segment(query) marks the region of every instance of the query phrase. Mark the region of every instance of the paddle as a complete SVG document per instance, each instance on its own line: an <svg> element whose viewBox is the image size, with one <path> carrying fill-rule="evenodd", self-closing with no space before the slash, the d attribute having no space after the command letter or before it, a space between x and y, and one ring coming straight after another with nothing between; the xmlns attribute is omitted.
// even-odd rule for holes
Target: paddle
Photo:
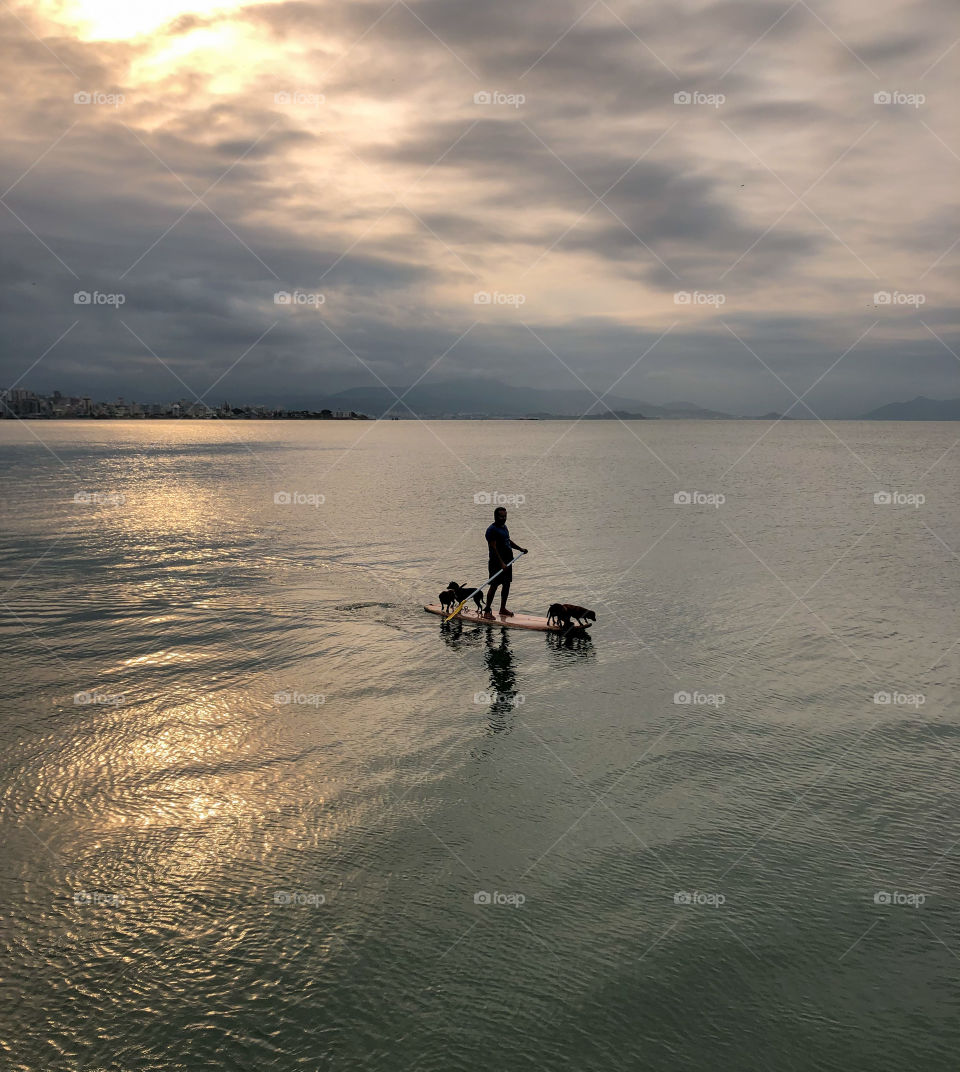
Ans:
<svg viewBox="0 0 960 1072"><path fill-rule="evenodd" d="M507 565L503 567L493 575L483 584L472 592L463 600L458 605L452 613L444 619L445 622L449 621L459 613L462 608L473 596L481 591L522 556L528 552L522 551L512 559Z"/></svg>

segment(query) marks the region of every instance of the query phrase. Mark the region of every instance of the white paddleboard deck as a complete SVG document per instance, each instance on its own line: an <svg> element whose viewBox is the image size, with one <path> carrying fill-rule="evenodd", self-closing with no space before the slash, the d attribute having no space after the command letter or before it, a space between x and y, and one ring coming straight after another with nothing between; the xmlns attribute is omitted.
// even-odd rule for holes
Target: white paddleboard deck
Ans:
<svg viewBox="0 0 960 1072"><path fill-rule="evenodd" d="M515 612L512 617L501 617L498 612L494 611L494 618L482 618L473 606L468 610L465 606L457 616L456 620L460 620L493 626L500 626L525 629L536 631L547 631L558 632L562 631L562 626L548 623L546 618ZM448 612L438 604L424 605L424 610L434 614L446 616Z"/></svg>

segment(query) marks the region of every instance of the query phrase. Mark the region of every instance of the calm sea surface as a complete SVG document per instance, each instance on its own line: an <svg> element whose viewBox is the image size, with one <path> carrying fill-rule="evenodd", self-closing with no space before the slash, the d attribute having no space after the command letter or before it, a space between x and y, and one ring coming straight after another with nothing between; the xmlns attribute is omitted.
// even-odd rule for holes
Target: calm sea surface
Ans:
<svg viewBox="0 0 960 1072"><path fill-rule="evenodd" d="M0 723L0 1067L18 1072L288 1072L332 1070L955 1070L960 990L960 635L956 425L762 422L7 423L0 423L3 707ZM512 609L542 614L557 599L592 606L599 618L587 641L441 621L421 610L451 580L482 581L490 507L474 498L495 493L525 500L509 507L511 535L532 552L516 566Z"/></svg>

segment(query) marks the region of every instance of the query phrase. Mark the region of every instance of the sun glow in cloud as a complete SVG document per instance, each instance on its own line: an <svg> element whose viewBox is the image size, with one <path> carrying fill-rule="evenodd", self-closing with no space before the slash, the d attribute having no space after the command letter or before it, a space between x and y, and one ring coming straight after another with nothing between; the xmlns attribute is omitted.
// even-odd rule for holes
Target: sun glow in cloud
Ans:
<svg viewBox="0 0 960 1072"><path fill-rule="evenodd" d="M202 72L206 82L206 93L211 94L238 93L246 83L252 64L257 58L257 46L254 36L250 30L236 24L225 22L212 27L202 27L172 38L158 38L158 45L131 63L130 74L132 79L145 85L154 79L162 79L176 70L185 68Z"/></svg>
<svg viewBox="0 0 960 1072"><path fill-rule="evenodd" d="M56 21L68 24L81 38L89 40L114 40L131 38L150 33L181 16L188 15L207 17L219 13L228 14L244 5L233 3L225 3L221 0L132 0L59 0L48 5L48 12Z"/></svg>
<svg viewBox="0 0 960 1072"><path fill-rule="evenodd" d="M206 91L211 94L234 94L239 92L262 70L276 70L279 65L290 74L290 57L285 61L242 16L247 3L221 0L145 0L141 2L126 0L46 0L41 7L42 14L73 37L93 45L101 41L137 41L137 52L129 58L128 82L155 89L157 82L185 68L201 74L206 80ZM186 17L196 18L177 27L175 33L163 32L178 20Z"/></svg>

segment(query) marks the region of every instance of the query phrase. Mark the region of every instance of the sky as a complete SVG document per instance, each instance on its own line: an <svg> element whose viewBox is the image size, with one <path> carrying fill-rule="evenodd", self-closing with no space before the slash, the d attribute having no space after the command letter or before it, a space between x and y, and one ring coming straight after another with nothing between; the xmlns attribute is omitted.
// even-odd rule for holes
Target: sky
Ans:
<svg viewBox="0 0 960 1072"><path fill-rule="evenodd" d="M0 385L154 401L173 398L308 406L345 387L490 378L516 385L588 389L660 404L680 400L726 411L843 417L913 396L960 397L960 108L960 21L954 0L635 3L599 0L398 0L232 4L179 0L6 0L0 10L4 135L0 166Z"/></svg>

